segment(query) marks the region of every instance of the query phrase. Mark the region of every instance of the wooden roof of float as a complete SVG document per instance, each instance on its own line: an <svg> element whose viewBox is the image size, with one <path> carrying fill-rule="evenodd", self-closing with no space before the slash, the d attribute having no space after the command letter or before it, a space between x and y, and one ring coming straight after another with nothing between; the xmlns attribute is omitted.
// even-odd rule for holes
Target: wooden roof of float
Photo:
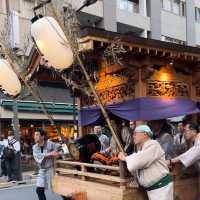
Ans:
<svg viewBox="0 0 200 200"><path fill-rule="evenodd" d="M200 61L200 48L183 45L180 45L176 44L152 39L148 39L131 35L127 35L113 32L107 31L100 29L92 28L88 27L90 28L86 28L82 29L81 33L81 37L80 41L81 45L81 49L82 51L89 50L93 50L96 45L102 46L110 44L115 38L120 38L120 41L122 45L125 49L129 49L129 51L147 54L154 56L158 55L159 56L165 57L173 59L188 60L186 61L196 62Z"/></svg>

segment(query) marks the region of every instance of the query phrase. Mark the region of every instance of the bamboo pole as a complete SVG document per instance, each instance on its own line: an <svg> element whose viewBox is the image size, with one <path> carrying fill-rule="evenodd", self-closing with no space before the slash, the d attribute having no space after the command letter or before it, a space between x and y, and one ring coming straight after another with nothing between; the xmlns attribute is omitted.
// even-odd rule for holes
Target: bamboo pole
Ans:
<svg viewBox="0 0 200 200"><path fill-rule="evenodd" d="M122 145L115 131L112 126L111 122L107 113L102 103L100 98L99 97L91 80L88 74L80 57L79 54L76 54L77 61L79 62L80 66L85 77L88 83L91 90L95 97L103 115L105 119L114 138L120 151L124 153L125 153ZM53 2L51 2L50 5L51 10L55 18L61 27L65 34L66 38L68 38L65 30L64 25L60 20L61 18L59 14L56 10L53 4Z"/></svg>
<svg viewBox="0 0 200 200"><path fill-rule="evenodd" d="M26 79L21 73L16 70L16 66L17 64L17 68L20 69L19 64L15 62L14 64L10 56L8 51L7 50L7 49L4 44L1 43L1 45L3 49L4 54L6 55L6 59L7 59L13 70L23 82L24 84L32 95L36 101L41 102L42 102L40 97L37 96L30 85L29 85L27 80ZM52 116L52 115L49 114L45 106L41 103L40 102L40 106L43 112L47 117L51 124L55 129L57 134L61 137L62 141L64 141L66 144L66 141L64 137L58 130L54 122L54 120Z"/></svg>

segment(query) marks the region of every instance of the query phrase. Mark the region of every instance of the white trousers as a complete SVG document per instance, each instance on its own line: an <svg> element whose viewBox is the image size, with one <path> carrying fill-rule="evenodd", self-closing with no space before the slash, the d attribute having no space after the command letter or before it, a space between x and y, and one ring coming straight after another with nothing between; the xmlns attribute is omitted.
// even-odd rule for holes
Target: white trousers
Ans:
<svg viewBox="0 0 200 200"><path fill-rule="evenodd" d="M150 200L173 200L174 198L174 193L173 182L169 183L168 185L158 189L152 190L147 192L148 198Z"/></svg>
<svg viewBox="0 0 200 200"><path fill-rule="evenodd" d="M42 187L46 189L50 189L51 191L51 179L53 175L53 170L51 169L39 169L39 172L37 176L36 185L38 187Z"/></svg>

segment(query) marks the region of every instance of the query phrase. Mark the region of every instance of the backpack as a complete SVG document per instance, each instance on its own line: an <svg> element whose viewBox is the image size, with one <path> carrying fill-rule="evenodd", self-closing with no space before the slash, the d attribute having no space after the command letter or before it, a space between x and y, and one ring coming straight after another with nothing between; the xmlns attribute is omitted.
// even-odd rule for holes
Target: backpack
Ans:
<svg viewBox="0 0 200 200"><path fill-rule="evenodd" d="M15 153L14 149L8 148L10 147L5 147L3 151L3 157L6 159L13 159L15 154Z"/></svg>

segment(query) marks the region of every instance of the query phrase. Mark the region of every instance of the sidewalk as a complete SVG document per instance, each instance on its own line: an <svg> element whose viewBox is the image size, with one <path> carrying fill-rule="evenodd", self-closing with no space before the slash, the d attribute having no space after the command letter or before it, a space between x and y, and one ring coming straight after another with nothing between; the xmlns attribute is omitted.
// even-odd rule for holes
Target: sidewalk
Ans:
<svg viewBox="0 0 200 200"><path fill-rule="evenodd" d="M0 189L11 187L24 184L34 184L36 181L36 175L32 175L35 173L32 171L28 172L24 172L23 175L22 173L23 179L22 181L12 182L7 182L7 180L2 178L0 178Z"/></svg>

